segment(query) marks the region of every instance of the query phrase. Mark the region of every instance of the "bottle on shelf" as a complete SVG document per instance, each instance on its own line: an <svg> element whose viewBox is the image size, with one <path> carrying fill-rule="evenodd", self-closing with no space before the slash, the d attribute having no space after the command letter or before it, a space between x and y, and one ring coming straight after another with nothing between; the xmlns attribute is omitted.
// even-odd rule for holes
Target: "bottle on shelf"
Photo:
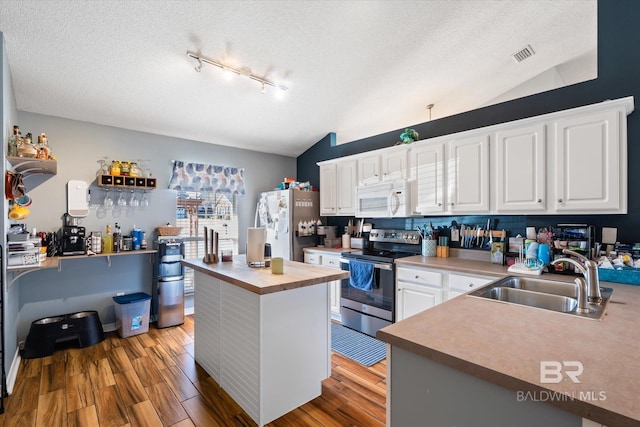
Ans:
<svg viewBox="0 0 640 427"><path fill-rule="evenodd" d="M35 158L38 152L36 146L32 142L32 138L31 133L27 133L22 143L18 144L17 151L19 157Z"/></svg>
<svg viewBox="0 0 640 427"><path fill-rule="evenodd" d="M37 158L46 160L49 159L50 155L50 148L48 145L48 139L45 133L42 133L42 134L38 136L38 143L36 147L38 151L37 152Z"/></svg>
<svg viewBox="0 0 640 427"><path fill-rule="evenodd" d="M120 174L121 169L120 168L120 163L121 162L113 160L110 169L110 175L119 176Z"/></svg>
<svg viewBox="0 0 640 427"><path fill-rule="evenodd" d="M113 252L117 253L122 251L123 247L123 241L121 231L119 226L116 222L115 225L113 235Z"/></svg>
<svg viewBox="0 0 640 427"><path fill-rule="evenodd" d="M113 236L112 234L110 225L106 225L106 232L102 239L103 241L103 253L112 253L113 251Z"/></svg>
<svg viewBox="0 0 640 427"><path fill-rule="evenodd" d="M14 157L18 155L18 150L17 152L18 147L19 135L19 128L16 124L13 127L13 135L10 137L8 145L8 156L14 156Z"/></svg>

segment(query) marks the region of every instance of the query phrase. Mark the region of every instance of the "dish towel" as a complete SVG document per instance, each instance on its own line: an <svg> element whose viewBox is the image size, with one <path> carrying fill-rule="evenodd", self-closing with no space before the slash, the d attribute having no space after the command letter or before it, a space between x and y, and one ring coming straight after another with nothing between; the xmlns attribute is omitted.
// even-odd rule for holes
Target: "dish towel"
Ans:
<svg viewBox="0 0 640 427"><path fill-rule="evenodd" d="M374 267L372 263L352 260L349 260L349 268L350 274L349 283L351 287L365 291L369 291L372 290L373 285Z"/></svg>

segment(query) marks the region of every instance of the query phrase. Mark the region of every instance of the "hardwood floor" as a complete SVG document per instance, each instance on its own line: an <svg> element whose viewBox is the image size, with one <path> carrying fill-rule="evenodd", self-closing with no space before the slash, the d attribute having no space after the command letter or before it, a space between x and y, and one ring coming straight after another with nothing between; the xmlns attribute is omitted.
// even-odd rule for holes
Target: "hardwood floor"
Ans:
<svg viewBox="0 0 640 427"><path fill-rule="evenodd" d="M0 427L43 426L93 427L138 426L256 426L248 416L193 359L193 318L189 315L182 326L157 330L152 324L148 333L121 339L115 332L109 333L104 341L94 346L82 349L75 348L57 349L51 357L22 360L12 395L5 400L5 413L0 416ZM365 367L337 353L332 353L332 376L324 381L321 396L294 410L269 424L274 427L287 426L363 426L381 427L385 425L386 377L386 359L371 367Z"/></svg>

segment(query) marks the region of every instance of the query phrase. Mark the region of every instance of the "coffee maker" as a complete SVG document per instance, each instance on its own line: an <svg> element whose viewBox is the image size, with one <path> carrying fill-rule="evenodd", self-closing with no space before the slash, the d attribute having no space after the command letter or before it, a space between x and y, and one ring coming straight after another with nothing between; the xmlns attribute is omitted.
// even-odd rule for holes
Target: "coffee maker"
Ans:
<svg viewBox="0 0 640 427"><path fill-rule="evenodd" d="M61 256L81 255L85 255L85 228L78 225L79 219L65 213L64 218L64 224L60 231L59 236L61 251Z"/></svg>

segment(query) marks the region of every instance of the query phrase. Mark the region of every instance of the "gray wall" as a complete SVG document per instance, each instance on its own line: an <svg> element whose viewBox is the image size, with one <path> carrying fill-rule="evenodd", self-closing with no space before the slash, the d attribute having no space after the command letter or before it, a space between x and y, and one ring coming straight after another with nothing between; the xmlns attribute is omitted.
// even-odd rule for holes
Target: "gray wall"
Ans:
<svg viewBox="0 0 640 427"><path fill-rule="evenodd" d="M258 193L272 189L286 176L295 176L296 166L294 158L244 150L140 132L26 112L18 112L17 122L23 134L30 132L34 135L46 133L53 152L57 158L57 174L50 178L39 176L25 178L25 185L32 199L31 214L25 221L30 231L33 227L40 231L56 231L62 224L62 216L66 211L66 185L69 180L83 180L90 184L92 204L100 203L105 195L102 189L96 186L95 178L99 159L105 156L112 160L148 159L153 174L158 180L158 189L149 192L150 208L138 208L133 212L114 219L111 212L99 219L96 205L91 206L90 214L80 222L89 231L105 230L107 224L119 223L127 235L134 224L147 232L147 237L151 241L156 226L175 222L175 190L166 190L172 169L172 159L233 166L245 168L246 196L239 199L239 248L245 248L246 228L253 225ZM52 269L29 273L15 281L11 289L19 289L18 340L24 339L33 320L41 317L90 309L98 309L103 324L113 323L115 319L111 297L118 291L151 293L152 270L149 257L144 255L111 256L112 266L108 266L105 258L74 260L62 260L62 270Z"/></svg>
<svg viewBox="0 0 640 427"><path fill-rule="evenodd" d="M17 347L17 334L16 325L19 315L19 304L18 300L19 296L17 290L9 288L3 283L2 285L4 314L2 321L2 325L4 329L4 341L3 350L5 357L5 371L8 371ZM17 115L16 103L12 87L11 79L4 37L0 32L0 42L1 46L0 53L2 60L2 66L0 70L2 84L0 87L2 99L1 107L2 109L2 122L0 128L3 137L2 141L8 141L8 137L12 134L12 127L16 123ZM3 277L6 278L6 257L2 253L2 269ZM8 223L7 215L3 214L0 217L3 231ZM0 239L3 248L6 248L6 233L2 232ZM6 199L2 197L3 212L8 212L8 203ZM6 169L5 161L0 162L0 172L4 176ZM3 154L3 160L7 144L3 143L3 150L0 150Z"/></svg>

